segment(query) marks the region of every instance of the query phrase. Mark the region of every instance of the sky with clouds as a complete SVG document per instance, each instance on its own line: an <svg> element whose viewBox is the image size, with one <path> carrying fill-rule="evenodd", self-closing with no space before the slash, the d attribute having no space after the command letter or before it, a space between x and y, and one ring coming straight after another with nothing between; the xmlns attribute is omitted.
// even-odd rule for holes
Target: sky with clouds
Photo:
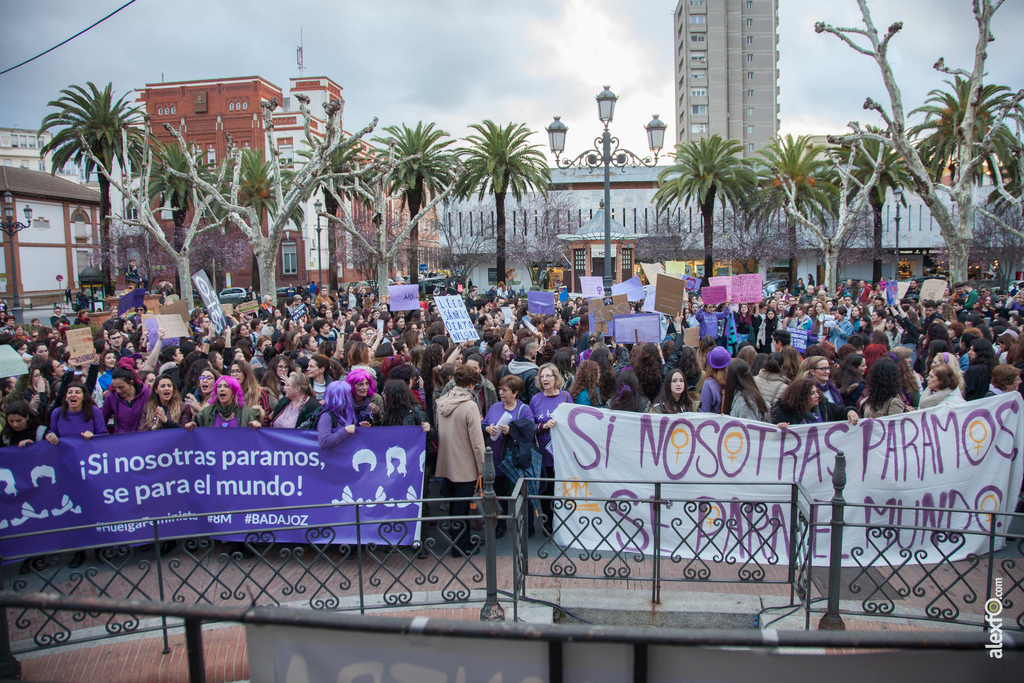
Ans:
<svg viewBox="0 0 1024 683"><path fill-rule="evenodd" d="M672 19L677 0L298 0L271 3L265 0L139 0L76 40L29 64L0 76L0 126L36 127L61 89L71 84L112 82L119 95L153 82L259 75L286 89L289 77L298 76L296 49L302 36L306 75L327 75L344 87L346 129L358 129L377 115L382 125L434 121L457 138L467 134L467 124L486 120L523 122L540 133L534 141L547 149L543 128L558 114L570 128L567 152L584 151L601 131L593 97L607 84L620 96L612 129L624 146L639 152L647 151L643 127L655 113L671 125L674 113ZM779 0L781 133L840 133L847 121L877 122L860 107L867 96L881 100L886 95L875 64L831 36L814 33L815 20L845 26L860 25L856 0ZM949 66L971 68L976 32L970 0L874 0L869 3L880 31L894 21L904 21L904 31L892 42L891 57L908 111L921 103L931 89L940 88L944 77L930 67L941 56ZM0 71L62 41L123 4L126 0L0 0L5 20L5 40L0 43ZM988 63L989 81L1024 88L1024 66L1012 35L1024 25L1024 1L1007 0L996 16Z"/></svg>

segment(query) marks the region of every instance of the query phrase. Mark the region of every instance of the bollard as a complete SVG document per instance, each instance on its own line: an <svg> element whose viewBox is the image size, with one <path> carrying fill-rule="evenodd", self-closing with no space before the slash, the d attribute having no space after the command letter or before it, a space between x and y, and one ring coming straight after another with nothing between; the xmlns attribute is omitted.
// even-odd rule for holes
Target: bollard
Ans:
<svg viewBox="0 0 1024 683"><path fill-rule="evenodd" d="M839 599L841 587L841 569L845 500L842 495L846 482L846 467L845 456L842 451L837 451L832 478L834 493L831 503L832 513L830 528L830 547L829 580L826 612L818 623L818 630L845 631L845 625L839 613Z"/></svg>
<svg viewBox="0 0 1024 683"><path fill-rule="evenodd" d="M495 472L491 446L486 446L485 451L483 474L483 485L482 499L485 528L485 544L486 600L480 612L480 621L504 621L505 616L504 610L498 602L497 592L496 545L496 527L499 511L494 488Z"/></svg>
<svg viewBox="0 0 1024 683"><path fill-rule="evenodd" d="M0 680L21 680L21 668L20 663L14 656L11 651L10 635L8 623L7 607L0 607ZM3 579L3 575L0 573L0 590L6 590Z"/></svg>

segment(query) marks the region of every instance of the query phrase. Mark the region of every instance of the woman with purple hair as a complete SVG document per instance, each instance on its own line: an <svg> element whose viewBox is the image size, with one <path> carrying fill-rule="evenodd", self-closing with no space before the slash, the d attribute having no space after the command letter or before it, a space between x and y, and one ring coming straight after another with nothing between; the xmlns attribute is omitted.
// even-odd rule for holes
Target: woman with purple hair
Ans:
<svg viewBox="0 0 1024 683"><path fill-rule="evenodd" d="M227 375L217 378L209 404L202 409L192 422L186 425L186 429L192 429L197 426L202 427L230 427L249 426L255 429L261 426L261 417L257 408L246 406L242 389L238 381Z"/></svg>
<svg viewBox="0 0 1024 683"><path fill-rule="evenodd" d="M351 387L352 406L359 426L366 427L383 424L383 400L376 392L376 384L374 373L360 367L353 367L344 380Z"/></svg>
<svg viewBox="0 0 1024 683"><path fill-rule="evenodd" d="M325 450L339 446L348 436L354 433L356 426L356 417L351 386L345 381L338 381L328 385L326 389L322 409L317 422L318 443L321 449Z"/></svg>

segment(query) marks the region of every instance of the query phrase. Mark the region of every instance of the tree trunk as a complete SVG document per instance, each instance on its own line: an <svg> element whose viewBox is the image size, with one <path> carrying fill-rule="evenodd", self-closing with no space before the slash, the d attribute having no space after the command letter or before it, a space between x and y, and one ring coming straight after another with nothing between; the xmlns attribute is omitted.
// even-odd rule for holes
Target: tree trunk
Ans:
<svg viewBox="0 0 1024 683"><path fill-rule="evenodd" d="M873 248L874 254L872 274L872 281L876 283L880 281L882 277L882 244L883 234L882 211L882 203L877 199L878 193L877 188L873 190L869 200L872 210L874 232L873 235Z"/></svg>
<svg viewBox="0 0 1024 683"><path fill-rule="evenodd" d="M189 257L189 250L184 248L174 256L174 262L178 272L179 290L179 294L182 300L186 301L191 308L193 297Z"/></svg>
<svg viewBox="0 0 1024 683"><path fill-rule="evenodd" d="M101 268L104 280L105 294L111 296L114 292L114 282L111 264L110 223L111 206L110 197L110 184L103 172L98 172L98 177L100 192L100 222L99 229Z"/></svg>
<svg viewBox="0 0 1024 683"><path fill-rule="evenodd" d="M379 302L381 297L387 293L388 271L388 259L384 257L387 255L386 242L386 231L383 226L383 217L379 212L375 212L372 220L374 227L374 234L377 240L377 249L378 253L377 264L377 298Z"/></svg>
<svg viewBox="0 0 1024 683"><path fill-rule="evenodd" d="M329 268L330 274L328 281L330 290L334 292L338 292L338 269L337 246L337 231L330 220L327 220L329 260ZM330 192L325 192L324 205L326 213L332 216L337 216L339 205Z"/></svg>
<svg viewBox="0 0 1024 683"><path fill-rule="evenodd" d="M715 189L713 186L708 192L703 203L700 206L702 221L704 244L704 277L702 281L702 286L707 285L709 278L715 276L714 265L713 248L714 234L713 215L715 195Z"/></svg>
<svg viewBox="0 0 1024 683"><path fill-rule="evenodd" d="M838 285L837 281L838 269L838 245L834 242L827 242L823 243L823 253L825 264L824 282L826 287L826 291L832 293L838 292Z"/></svg>
<svg viewBox="0 0 1024 683"><path fill-rule="evenodd" d="M506 192L495 193L495 207L496 213L495 234L496 238L497 276L497 281L505 281L507 286L506 273L506 245L505 230L506 226L505 207ZM604 259L610 268L610 255L606 255Z"/></svg>
<svg viewBox="0 0 1024 683"><path fill-rule="evenodd" d="M971 243L971 239L962 239L958 238L950 239L946 238L946 242L949 255L949 280L951 289L954 283L968 280L969 264L969 252Z"/></svg>
<svg viewBox="0 0 1024 683"><path fill-rule="evenodd" d="M418 269L419 259L419 225L418 222L411 232L409 237L410 243L408 257L410 282L416 284L419 282ZM411 188L407 194L407 203L409 212L410 220L419 212L422 204L422 180L420 180L415 188Z"/></svg>
<svg viewBox="0 0 1024 683"><path fill-rule="evenodd" d="M257 262L259 273L260 295L270 295L272 300L276 300L276 274L277 254L272 252L268 247L267 251L259 255L254 255Z"/></svg>
<svg viewBox="0 0 1024 683"><path fill-rule="evenodd" d="M789 287L792 293L795 287L798 277L797 271L798 267L796 251L797 249L797 230L795 221L790 217L788 220L788 237L790 253L788 273Z"/></svg>

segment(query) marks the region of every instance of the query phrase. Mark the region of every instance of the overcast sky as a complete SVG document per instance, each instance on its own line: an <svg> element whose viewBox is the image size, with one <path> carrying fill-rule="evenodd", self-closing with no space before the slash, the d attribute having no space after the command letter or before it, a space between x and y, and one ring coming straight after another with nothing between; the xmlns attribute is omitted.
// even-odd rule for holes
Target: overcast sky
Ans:
<svg viewBox="0 0 1024 683"><path fill-rule="evenodd" d="M306 76L326 75L344 87L346 128L355 131L377 115L383 125L433 120L454 136L467 135L467 124L490 118L499 122L524 122L539 133L534 142L548 148L543 130L556 114L570 127L567 152L582 152L600 132L594 97L606 83L620 96L612 129L624 145L639 153L647 149L643 125L659 113L674 137L672 16L676 0L292 0L283 3L264 0L137 0L134 4L58 50L0 77L0 126L36 127L61 89L71 84L112 82L119 95L153 82L260 75L286 90L289 77L297 76L296 51L302 33ZM781 133L840 133L847 121L877 122L860 108L867 95L881 100L885 93L874 61L856 53L834 37L813 33L815 20L841 25L860 23L855 0L779 0ZM900 19L906 26L891 46L892 59L908 111L921 103L929 90L942 86L942 76L930 67L942 55L948 65L970 69L976 33L969 0L874 0L870 4L879 30ZM126 0L0 0L6 32L0 46L0 71L62 41L123 4ZM988 66L990 81L1024 88L1024 67L1014 33L1024 27L1024 1L1008 0L997 15Z"/></svg>

